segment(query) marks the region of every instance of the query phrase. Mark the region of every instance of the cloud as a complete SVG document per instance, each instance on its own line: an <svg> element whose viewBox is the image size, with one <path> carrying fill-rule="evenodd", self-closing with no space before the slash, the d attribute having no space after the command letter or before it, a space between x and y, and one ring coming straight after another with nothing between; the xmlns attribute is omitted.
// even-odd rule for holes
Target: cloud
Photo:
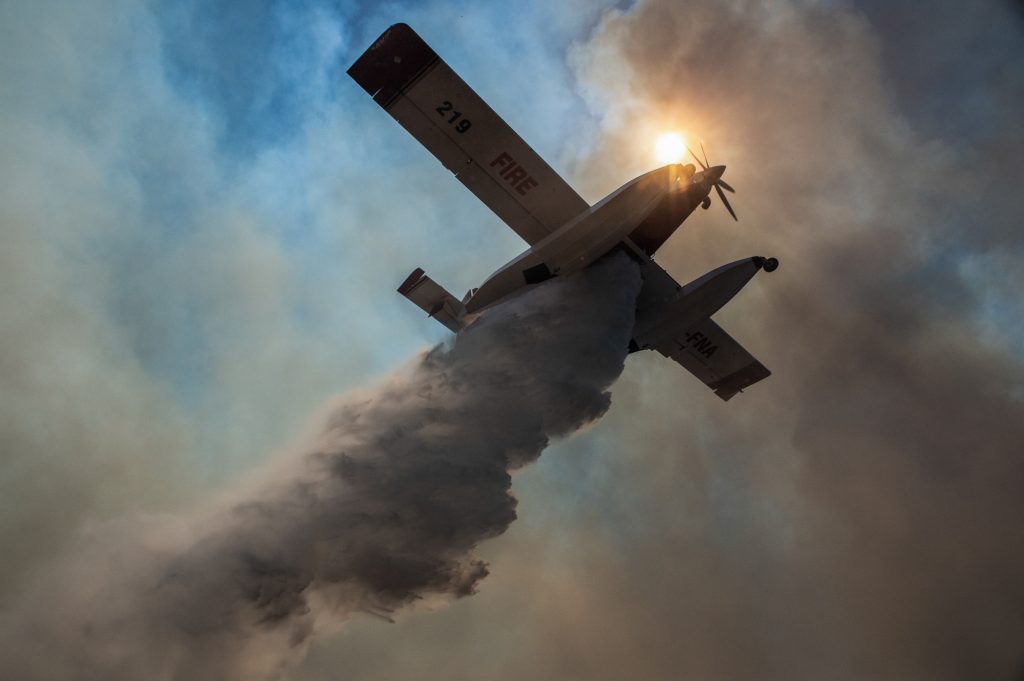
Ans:
<svg viewBox="0 0 1024 681"><path fill-rule="evenodd" d="M263 482L237 490L222 510L172 521L118 522L90 537L63 566L52 569L3 620L3 670L16 678L137 678L228 679L277 678L280 671L297 662L315 629L359 611L385 615L426 597L470 595L487 572L486 564L471 555L478 542L502 534L516 516L509 472L535 460L551 438L565 436L600 417L610 404L607 389L623 367L640 282L637 268L621 253L579 275L544 285L486 312L448 347L437 347L374 388L347 396L330 411L322 433L299 455L275 463Z"/></svg>
<svg viewBox="0 0 1024 681"><path fill-rule="evenodd" d="M887 89L873 27L856 11L810 3L670 5L650 2L610 15L574 55L578 71L596 106L609 110L607 143L588 168L617 168L635 163L630 118L646 111L682 121L707 142L712 158L727 164L743 223L729 226L719 205L686 226L659 257L673 273L756 253L779 255L783 267L742 294L720 318L776 374L725 409L711 401L692 399L669 419L654 404L691 383L641 384L650 364L630 369L618 394L638 407L626 422L608 423L608 435L624 448L643 441L641 466L659 472L669 463L655 451L705 462L686 510L697 515L700 540L684 532L677 542L649 546L655 566L671 555L676 608L651 624L697 638L671 666L693 674L771 678L852 678L875 672L909 678L1006 678L1021 656L1021 583L1012 576L1024 567L1018 523L1024 468L1019 457L1022 368L1011 326L998 335L978 332L983 299L1001 294L962 277L960 267L996 241L1020 255L1019 206L1011 196L990 197L988 223L965 222L957 209L977 204L949 187L970 151L920 134L896 106ZM693 617L707 616L707 593L723 601L703 629ZM998 181L994 171L974 167L976 182ZM658 570L637 557L637 580ZM1009 128L1001 143L1020 146ZM650 507L655 522L673 524Z"/></svg>
<svg viewBox="0 0 1024 681"><path fill-rule="evenodd" d="M0 569L0 600L7 600L27 575L57 554L82 526L120 514L164 510L189 502L263 458L305 423L311 411L342 385L376 370L360 334L380 336L375 329L350 323L348 303L364 293L340 283L359 277L352 262L314 238L297 246L339 201L319 180L308 194L295 189L314 162L303 128L283 146L249 156L241 170L218 138L222 121L217 107L167 77L164 47L173 34L148 7L127 1L107 3L104 10L39 3L5 5L0 38L0 146L0 231L0 310L6 329L0 344L0 434L5 464L0 483L0 541L8 558ZM319 15L308 19L321 33L313 61L332 62L332 22ZM307 81L298 107L313 116L319 89ZM416 341L391 351L406 357Z"/></svg>
<svg viewBox="0 0 1024 681"><path fill-rule="evenodd" d="M0 312L5 330L0 341L0 441L5 465L0 482L0 538L6 557L0 570L0 601L5 601L31 567L53 556L83 522L138 505L159 509L189 494L184 491L195 480L182 463L190 443L186 417L161 384L153 380L109 321L101 302L109 282L93 248L96 243L139 217L139 195L131 178L122 172L108 134L111 121L101 116L73 116L71 111L94 98L102 77L84 67L117 31L109 27L90 33L66 15L46 16L45 8L34 6L4 9L0 138L4 151L0 165L0 225L4 242L0 254Z"/></svg>

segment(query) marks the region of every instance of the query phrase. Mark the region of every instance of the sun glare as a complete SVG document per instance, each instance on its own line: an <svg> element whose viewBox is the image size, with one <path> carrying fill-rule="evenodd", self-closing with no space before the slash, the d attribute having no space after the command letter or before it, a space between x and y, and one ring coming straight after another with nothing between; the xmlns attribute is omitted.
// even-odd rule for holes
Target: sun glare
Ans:
<svg viewBox="0 0 1024 681"><path fill-rule="evenodd" d="M658 161L664 164L680 163L685 157L686 153L686 143L682 135L673 132L661 134L656 141L655 150Z"/></svg>

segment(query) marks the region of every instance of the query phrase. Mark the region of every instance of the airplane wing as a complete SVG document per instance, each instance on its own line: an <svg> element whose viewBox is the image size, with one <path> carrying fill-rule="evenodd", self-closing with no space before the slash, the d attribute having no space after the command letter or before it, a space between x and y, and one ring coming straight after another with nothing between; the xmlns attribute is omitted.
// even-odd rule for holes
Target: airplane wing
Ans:
<svg viewBox="0 0 1024 681"><path fill-rule="evenodd" d="M707 319L689 328L679 328L670 338L661 342L653 348L663 355L677 362L703 382L723 400L728 400L743 389L769 376L771 372L767 369L711 319Z"/></svg>
<svg viewBox="0 0 1024 681"><path fill-rule="evenodd" d="M406 24L396 24L385 31L378 39L348 70L348 74L470 190L531 246L571 219L589 208L588 204L526 143Z"/></svg>
<svg viewBox="0 0 1024 681"><path fill-rule="evenodd" d="M743 389L769 376L771 372L767 369L709 317L697 320L684 314L670 318L658 328L656 336L652 337L650 347L678 363L708 386L723 400L728 400ZM663 268L649 258L642 263L644 283L639 302L637 316L637 330L645 327L645 319L673 313L664 305L683 289Z"/></svg>

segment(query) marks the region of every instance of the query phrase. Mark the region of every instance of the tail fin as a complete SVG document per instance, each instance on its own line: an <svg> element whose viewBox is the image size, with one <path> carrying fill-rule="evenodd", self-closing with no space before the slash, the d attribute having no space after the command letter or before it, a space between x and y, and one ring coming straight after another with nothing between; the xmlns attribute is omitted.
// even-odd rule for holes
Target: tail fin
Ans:
<svg viewBox="0 0 1024 681"><path fill-rule="evenodd" d="M463 326L462 321L465 314L465 305L425 274L421 268L416 268L396 290L453 332L459 332Z"/></svg>

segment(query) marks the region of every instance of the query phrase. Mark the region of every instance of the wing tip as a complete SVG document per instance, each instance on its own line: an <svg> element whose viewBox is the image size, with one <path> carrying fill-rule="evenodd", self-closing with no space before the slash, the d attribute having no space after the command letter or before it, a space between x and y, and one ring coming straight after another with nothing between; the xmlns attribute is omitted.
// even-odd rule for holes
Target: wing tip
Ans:
<svg viewBox="0 0 1024 681"><path fill-rule="evenodd" d="M386 29L371 45L347 70L347 74L380 104L384 106L398 93L438 59L437 54L407 23L396 23Z"/></svg>
<svg viewBox="0 0 1024 681"><path fill-rule="evenodd" d="M422 278L425 273L422 268L416 268L402 283L397 290L401 295L407 295Z"/></svg>
<svg viewBox="0 0 1024 681"><path fill-rule="evenodd" d="M753 362L714 383L708 385L722 401L727 401L744 389L770 376L772 372L755 359Z"/></svg>

